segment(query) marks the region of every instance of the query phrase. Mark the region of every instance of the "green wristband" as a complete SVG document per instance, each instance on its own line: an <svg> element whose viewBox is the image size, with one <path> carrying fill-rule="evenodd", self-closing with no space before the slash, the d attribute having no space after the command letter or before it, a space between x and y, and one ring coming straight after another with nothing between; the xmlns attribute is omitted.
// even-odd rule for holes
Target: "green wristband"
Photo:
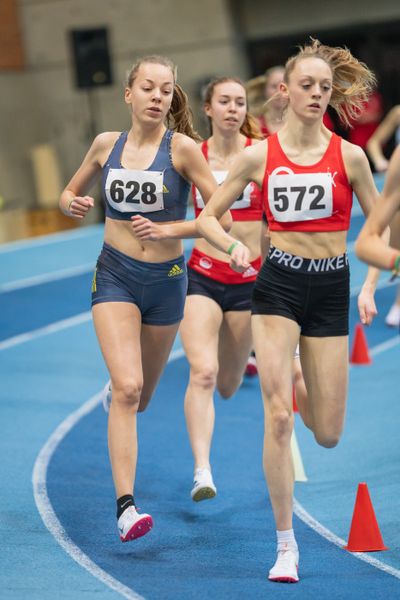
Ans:
<svg viewBox="0 0 400 600"><path fill-rule="evenodd" d="M392 275L390 279L391 282L395 280L396 278L400 276L400 255L398 255L395 259L393 263L392 271Z"/></svg>
<svg viewBox="0 0 400 600"><path fill-rule="evenodd" d="M230 256L231 255L235 247L241 243L242 242L236 241L235 242L234 241L228 249L227 252Z"/></svg>

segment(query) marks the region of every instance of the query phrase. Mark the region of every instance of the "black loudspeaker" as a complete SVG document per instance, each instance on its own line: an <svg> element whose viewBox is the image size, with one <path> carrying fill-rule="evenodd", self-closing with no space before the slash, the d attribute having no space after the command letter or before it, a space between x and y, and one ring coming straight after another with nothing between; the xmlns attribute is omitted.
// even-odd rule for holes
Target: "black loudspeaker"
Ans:
<svg viewBox="0 0 400 600"><path fill-rule="evenodd" d="M90 29L74 30L70 31L75 71L75 78L77 87L85 89L113 84L112 78L111 65L108 43L107 28Z"/></svg>

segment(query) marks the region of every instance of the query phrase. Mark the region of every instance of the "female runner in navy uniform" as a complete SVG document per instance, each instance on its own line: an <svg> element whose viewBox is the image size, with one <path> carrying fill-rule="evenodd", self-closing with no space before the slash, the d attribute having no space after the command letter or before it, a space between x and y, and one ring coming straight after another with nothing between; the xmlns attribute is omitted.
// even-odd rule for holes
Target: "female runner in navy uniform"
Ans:
<svg viewBox="0 0 400 600"><path fill-rule="evenodd" d="M187 276L180 238L195 236L195 222L184 222L191 180L200 190L206 201L217 186L205 159L194 140L199 139L193 130L186 96L175 81L175 68L169 60L156 55L140 59L130 70L125 91L125 101L131 112L132 125L128 132L106 132L97 136L82 164L62 193L59 205L65 214L80 219L84 218L95 203L91 197L84 195L101 173L106 211L104 245L98 260L92 288L93 319L100 346L112 380L112 399L108 424L109 451L117 500L117 514L120 537L123 542L142 536L152 528L151 515L137 513L133 497L137 455L136 415L148 404L165 365L182 317L187 287ZM164 223L157 241L146 242L140 238L153 222ZM164 122L171 123L176 133L166 127Z"/></svg>
<svg viewBox="0 0 400 600"><path fill-rule="evenodd" d="M261 191L254 183L250 183L234 203L231 210L233 235L247 244L250 249L250 264L245 273L232 271L226 254L216 249L203 239L197 239L188 265L189 283L184 315L180 330L182 341L190 366L190 378L185 397L185 414L194 460L194 484L191 494L193 501L215 497L216 489L211 475L210 452L215 416L213 396L216 387L224 398L231 397L240 384L252 343L250 315L252 290L260 265L260 251L259 242L261 227L262 203ZM204 109L210 123L211 137L201 144L202 151L209 164L218 183L222 183L233 160L243 148L262 138L256 122L247 112L246 92L243 84L239 79L226 77L211 81L204 93ZM196 217L205 205L200 191L193 186L193 199Z"/></svg>
<svg viewBox="0 0 400 600"><path fill-rule="evenodd" d="M215 193L198 219L198 230L216 247L231 255L232 266L241 271L249 267L249 250L237 240L223 231L217 220L251 180L262 185L271 238L269 255L261 269L254 288L252 308L252 327L265 411L264 467L277 529L277 561L268 574L271 581L298 582L298 550L292 526L294 476L290 448L293 425L292 396L292 361L295 348L300 338L300 356L308 394L306 403L299 407L304 422L313 432L318 444L331 448L338 443L343 427L347 392L348 346L349 269L345 251L352 199L352 190L356 193L364 212L368 213L377 193L367 159L362 150L331 133L321 121L329 103L346 120L367 96L374 83L374 75L346 49L327 47L314 40L288 61L280 91L287 102L287 114L282 129L262 142L243 151L236 159L224 183ZM375 270L369 272L358 299L361 320L368 325L376 313L373 295L378 274Z"/></svg>

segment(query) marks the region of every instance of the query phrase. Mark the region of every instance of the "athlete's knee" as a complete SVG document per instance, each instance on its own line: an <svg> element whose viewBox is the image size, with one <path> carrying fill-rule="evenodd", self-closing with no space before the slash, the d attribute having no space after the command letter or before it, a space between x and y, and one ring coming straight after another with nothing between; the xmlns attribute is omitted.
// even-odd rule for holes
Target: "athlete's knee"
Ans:
<svg viewBox="0 0 400 600"><path fill-rule="evenodd" d="M319 429L314 430L314 437L318 444L326 448L334 448L339 442L341 435L341 429L317 428Z"/></svg>
<svg viewBox="0 0 400 600"><path fill-rule="evenodd" d="M113 384L113 403L114 401L126 406L139 408L140 399L141 397L143 384L141 380L134 378L128 378L117 383Z"/></svg>
<svg viewBox="0 0 400 600"><path fill-rule="evenodd" d="M237 388L235 387L230 386L218 385L218 391L222 398L226 399L230 399L233 395L235 392Z"/></svg>
<svg viewBox="0 0 400 600"><path fill-rule="evenodd" d="M272 409L269 413L267 425L273 436L277 441L283 441L291 435L293 428L293 413L288 410L283 406L277 406Z"/></svg>
<svg viewBox="0 0 400 600"><path fill-rule="evenodd" d="M138 408L138 412L144 412L147 408L149 404L151 399L151 395L149 394L144 394L142 393L140 397L140 400Z"/></svg>
<svg viewBox="0 0 400 600"><path fill-rule="evenodd" d="M240 385L242 381L242 376L234 376L232 375L224 377L223 375L221 378L220 374L217 380L217 388L219 393L224 399L228 399L232 397L237 390Z"/></svg>
<svg viewBox="0 0 400 600"><path fill-rule="evenodd" d="M205 364L200 367L196 368L192 368L190 375L190 381L191 385L205 389L211 390L215 388L216 384L218 369L217 365L209 364Z"/></svg>

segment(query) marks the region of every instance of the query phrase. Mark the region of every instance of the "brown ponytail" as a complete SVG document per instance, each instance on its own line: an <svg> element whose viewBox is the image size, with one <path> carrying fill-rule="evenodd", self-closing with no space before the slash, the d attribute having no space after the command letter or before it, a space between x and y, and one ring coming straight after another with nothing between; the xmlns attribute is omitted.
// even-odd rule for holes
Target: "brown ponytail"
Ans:
<svg viewBox="0 0 400 600"><path fill-rule="evenodd" d="M346 47L332 47L321 44L319 40L311 38L311 43L299 48L298 54L290 58L285 66L284 82L288 83L289 76L298 61L310 57L323 59L329 66L333 74L332 93L330 104L335 110L345 125L351 126L351 120L357 118L376 84L375 74L365 64L354 57Z"/></svg>
<svg viewBox="0 0 400 600"><path fill-rule="evenodd" d="M170 109L167 115L167 126L177 132L182 133L190 137L196 141L200 141L202 139L194 129L192 113L188 102L188 98L186 94L176 82L177 70L172 61L166 57L158 55L151 55L140 58L136 61L126 76L126 83L127 87L131 88L135 79L137 73L141 65L149 63L162 65L170 68L174 79L174 87L172 100Z"/></svg>
<svg viewBox="0 0 400 600"><path fill-rule="evenodd" d="M241 79L234 77L222 77L211 80L205 89L203 96L203 105L210 105L211 103L215 88L219 84L229 82L234 82L239 84L244 89L246 97L246 107L247 105L247 93L245 85ZM257 121L249 112L247 112L243 123L239 132L249 138L261 140L264 139ZM212 121L210 117L207 117L210 131L211 136L212 134Z"/></svg>
<svg viewBox="0 0 400 600"><path fill-rule="evenodd" d="M188 97L181 87L175 82L172 101L170 110L167 115L167 121L168 127L171 127L175 131L186 135L198 142L202 139L194 129L193 124L193 116L188 101Z"/></svg>
<svg viewBox="0 0 400 600"><path fill-rule="evenodd" d="M261 132L258 120L253 116L247 112L242 127L241 126L240 131L245 137L260 140L265 139Z"/></svg>

